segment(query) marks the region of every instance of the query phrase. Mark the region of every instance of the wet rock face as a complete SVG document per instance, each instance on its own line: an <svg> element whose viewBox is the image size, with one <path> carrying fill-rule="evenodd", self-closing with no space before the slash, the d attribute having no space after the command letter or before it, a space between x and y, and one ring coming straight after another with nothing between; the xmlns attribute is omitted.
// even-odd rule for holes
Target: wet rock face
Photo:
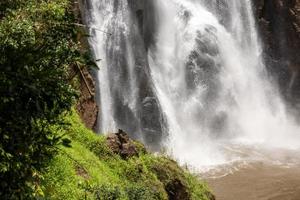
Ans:
<svg viewBox="0 0 300 200"><path fill-rule="evenodd" d="M79 69L80 68L76 68L74 69L80 81L80 97L78 102L77 103L76 108L78 112L80 117L85 125L89 128L93 130L95 130L96 125L97 121L98 111L98 107L94 97L95 93L95 83L89 71L85 68Z"/></svg>
<svg viewBox="0 0 300 200"><path fill-rule="evenodd" d="M158 24L158 19L156 14L155 3L156 0L138 0L140 1L134 0L128 0L129 5L134 16L133 17L137 19L139 29L144 41L145 47L147 50L154 42L154 36L156 32L157 22Z"/></svg>
<svg viewBox="0 0 300 200"><path fill-rule="evenodd" d="M300 50L300 0L254 0L254 9L260 33L264 44L265 56L269 70L272 73L278 78L283 94L292 99L296 97L300 97L299 89L300 87L300 76L299 72L300 66L300 58L299 54Z"/></svg>
<svg viewBox="0 0 300 200"><path fill-rule="evenodd" d="M80 96L76 106L76 108L84 124L90 129L95 130L96 126L99 109L95 99L95 95L96 85L93 77L90 71L85 67L73 66L71 70L72 77L73 79L76 75L79 79L80 83ZM87 0L80 0L79 2L74 4L75 13L78 23L83 23L85 14L84 11L84 7L89 5ZM89 48L84 29L81 29L78 34L77 37L80 42L82 46L81 47L83 52Z"/></svg>
<svg viewBox="0 0 300 200"><path fill-rule="evenodd" d="M113 3L113 10L116 17L109 23L113 25L107 28L107 32L112 34L107 39L105 47L106 55L101 55L108 64L104 67L108 68L108 80L104 80L109 84L108 88L111 94L111 102L113 106L112 113L117 128L124 130L129 133L131 137L142 141L154 150L158 150L163 137L165 137L165 126L163 113L160 107L158 99L155 93L150 73L149 65L147 56L149 47L153 44L156 25L154 3L155 0L111 0ZM92 9L92 5L91 0L81 0L82 10L82 14L86 19L82 20L87 24L93 20L89 12L83 13ZM96 77L96 92L100 91L100 83ZM98 105L101 109L100 93L96 94ZM101 132L101 127L97 127L97 132ZM101 113L100 111L98 120L101 120ZM126 25L126 31L124 31L124 24ZM124 19L124 23L118 23ZM114 48L116 46L120 47L118 49ZM122 89L120 89L119 85L122 85Z"/></svg>
<svg viewBox="0 0 300 200"><path fill-rule="evenodd" d="M113 48L108 50L110 56L106 59L112 64L109 72L114 79L111 83L111 91L114 103L114 118L116 121L117 127L126 131L135 139L141 140L154 150L158 150L163 137L165 137L165 128L164 117L154 90L153 83L151 77L148 60L148 49L154 43L155 26L155 12L153 0L128 0L130 24L128 25L130 30L128 35L122 35L120 45L121 50L118 52ZM131 84L128 80L134 81L134 90ZM119 84L122 84L123 90L119 90ZM131 100L133 95L136 101Z"/></svg>

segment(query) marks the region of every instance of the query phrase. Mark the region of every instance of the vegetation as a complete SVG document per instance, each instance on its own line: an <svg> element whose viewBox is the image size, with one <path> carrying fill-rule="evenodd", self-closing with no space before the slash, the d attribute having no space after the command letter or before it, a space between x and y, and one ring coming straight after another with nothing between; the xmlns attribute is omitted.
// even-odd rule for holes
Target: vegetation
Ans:
<svg viewBox="0 0 300 200"><path fill-rule="evenodd" d="M35 190L34 183L40 170L55 151L54 145L59 143L60 136L56 134L57 130L53 130L53 124L58 129L64 128L62 114L71 109L76 96L75 92L67 81L67 70L74 62L82 60L78 46L75 40L76 34L75 28L72 24L74 19L68 0L38 0L0 0L0 92L0 183L0 199L30 199Z"/></svg>
<svg viewBox="0 0 300 200"><path fill-rule="evenodd" d="M107 146L105 137L96 135L92 132L84 127L75 111L74 113L66 118L67 122L71 125L67 131L61 133L65 135L65 141L73 141L68 145L59 145L59 154L50 162L39 186L40 195L52 199L94 199L113 200L117 199L132 200L146 200L181 199L208 200L213 198L207 187L195 177L190 174L179 167L175 161L163 156L156 156L146 152L140 147L139 157L133 157L127 160L122 159L119 155L114 154ZM183 194L182 198L172 198L172 194L179 196Z"/></svg>

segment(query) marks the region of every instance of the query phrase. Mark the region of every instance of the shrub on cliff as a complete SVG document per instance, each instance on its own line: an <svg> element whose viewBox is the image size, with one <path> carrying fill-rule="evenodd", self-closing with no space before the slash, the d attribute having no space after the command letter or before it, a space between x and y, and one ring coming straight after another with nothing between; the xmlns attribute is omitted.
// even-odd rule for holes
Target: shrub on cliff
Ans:
<svg viewBox="0 0 300 200"><path fill-rule="evenodd" d="M30 199L36 190L35 185L40 170L55 150L54 145L59 142L59 136L54 134L53 125L58 129L64 126L60 116L71 108L76 94L67 81L67 68L81 58L78 50L78 46L74 39L76 35L75 28L72 24L74 17L70 8L70 2L66 0L38 1L32 0L21 1L1 0L0 9L0 114L0 199Z"/></svg>

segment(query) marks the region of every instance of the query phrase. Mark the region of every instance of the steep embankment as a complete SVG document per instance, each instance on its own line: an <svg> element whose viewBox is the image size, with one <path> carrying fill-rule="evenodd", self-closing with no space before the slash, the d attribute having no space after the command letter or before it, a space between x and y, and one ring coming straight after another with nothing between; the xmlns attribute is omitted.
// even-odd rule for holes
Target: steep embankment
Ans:
<svg viewBox="0 0 300 200"><path fill-rule="evenodd" d="M267 63L271 72L278 77L281 88L287 96L291 98L290 100L295 97L299 97L300 78L299 74L300 64L300 59L299 55L300 49L300 0L255 0L253 1L256 12L256 16L263 42L265 46L264 50Z"/></svg>
<svg viewBox="0 0 300 200"><path fill-rule="evenodd" d="M157 156L146 152L145 148L139 143L132 141L123 133L116 135L112 135L107 139L103 136L98 136L83 126L77 114L72 113L72 116L67 117L66 121L71 124L71 128L61 133L65 135L64 143L58 147L59 153L49 164L47 171L43 176L40 187L41 195L51 199L102 199L106 200L111 199L120 199L139 200L162 199L187 200L191 199L198 200L212 200L214 198L205 185L195 177L179 167L175 161L163 156Z"/></svg>

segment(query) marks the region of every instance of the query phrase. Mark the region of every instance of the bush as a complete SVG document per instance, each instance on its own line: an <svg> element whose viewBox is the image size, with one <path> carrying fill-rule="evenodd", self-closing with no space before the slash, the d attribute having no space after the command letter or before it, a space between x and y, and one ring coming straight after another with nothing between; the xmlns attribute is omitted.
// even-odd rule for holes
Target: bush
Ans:
<svg viewBox="0 0 300 200"><path fill-rule="evenodd" d="M0 199L27 199L33 196L39 179L39 173L48 159L52 157L55 150L55 145L59 142L60 136L54 133L65 126L62 119L62 115L71 109L76 93L67 80L67 72L69 67L81 58L78 45L75 41L76 35L75 28L72 24L74 17L70 8L69 0L37 1L32 0L22 1L1 0L0 9L0 114Z"/></svg>

